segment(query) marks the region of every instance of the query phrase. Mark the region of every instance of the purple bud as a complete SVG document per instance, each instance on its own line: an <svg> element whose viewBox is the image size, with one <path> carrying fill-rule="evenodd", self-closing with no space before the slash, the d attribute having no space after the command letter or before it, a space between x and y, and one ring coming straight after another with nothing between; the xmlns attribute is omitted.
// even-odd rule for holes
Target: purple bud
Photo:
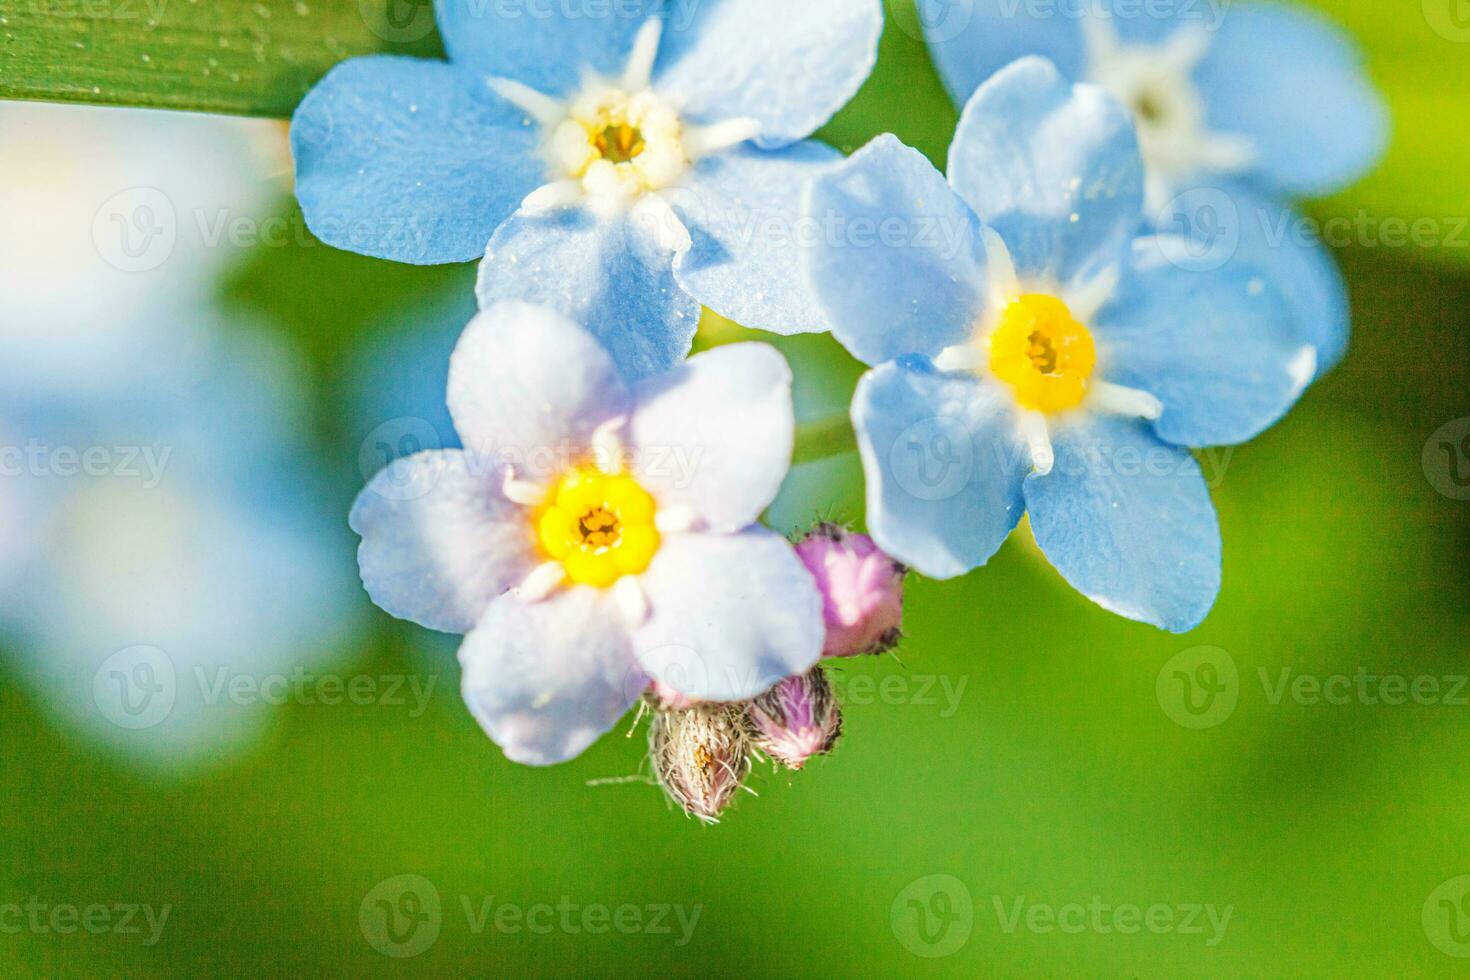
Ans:
<svg viewBox="0 0 1470 980"><path fill-rule="evenodd" d="M703 704L687 710L656 711L650 727L649 749L655 775L661 787L686 813L712 824L732 800L750 769L749 744L739 705Z"/></svg>
<svg viewBox="0 0 1470 980"><path fill-rule="evenodd" d="M823 653L824 657L841 657L885 652L895 646L901 636L904 566L884 554L868 536L848 532L835 524L825 523L818 526L795 547L798 555L815 578L822 596L826 635Z"/></svg>
<svg viewBox="0 0 1470 980"><path fill-rule="evenodd" d="M755 747L791 769L800 769L810 757L830 752L841 733L841 714L821 667L816 667L805 674L787 678L749 704L745 715Z"/></svg>

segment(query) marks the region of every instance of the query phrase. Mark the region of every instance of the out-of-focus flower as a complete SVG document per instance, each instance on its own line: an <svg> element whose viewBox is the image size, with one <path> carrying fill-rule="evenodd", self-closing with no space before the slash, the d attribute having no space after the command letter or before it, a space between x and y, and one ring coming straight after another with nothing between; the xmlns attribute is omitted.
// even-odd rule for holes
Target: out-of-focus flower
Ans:
<svg viewBox="0 0 1470 980"><path fill-rule="evenodd" d="M649 753L656 779L668 796L688 814L713 824L733 799L750 770L750 744L741 705L707 704L683 710L657 711L650 722Z"/></svg>
<svg viewBox="0 0 1470 980"><path fill-rule="evenodd" d="M942 76L956 102L962 106L982 82L1020 56L1047 56L1067 77L1104 86L1133 114L1146 166L1146 216L1161 232L1186 234L1192 261L1213 262L1234 254L1260 267L1291 306L1302 339L1318 349L1318 372L1329 370L1345 353L1349 332L1347 290L1334 260L1317 239L1288 232L1304 227L1304 220L1280 198L1323 195L1340 189L1366 174L1384 153L1390 126L1385 104L1366 75L1358 46L1318 12L1286 3L1201 4L1190 0L1166 0L1146 6L1099 0L1068 15L1054 8L1044 18L1030 5L997 0L976 0L959 10L947 0L920 0L927 39Z"/></svg>
<svg viewBox="0 0 1470 980"><path fill-rule="evenodd" d="M799 770L811 757L830 753L841 733L842 722L839 708L820 665L803 674L784 679L771 690L750 702L745 714L754 746L788 768Z"/></svg>
<svg viewBox="0 0 1470 980"><path fill-rule="evenodd" d="M1382 155L1389 121L1383 100L1364 72L1362 54L1353 41L1317 12L1286 3L1233 3L1223 7L1186 0L1163 0L1144 5L1107 0L1085 5L1068 17L1052 7L1044 18L1034 6L993 0L967 2L963 30L945 0L920 0L927 37L940 73L957 104L963 105L984 81L1018 58L1032 54L1048 58L1071 80L1097 83L1116 97L1134 116L1148 173L1150 202L1156 210L1178 190L1220 177L1243 177L1289 196L1316 196L1334 192L1365 174Z"/></svg>
<svg viewBox="0 0 1470 980"><path fill-rule="evenodd" d="M813 580L784 538L754 524L778 489L789 463L794 438L789 367L774 349L757 343L732 345L696 356L675 371L628 384L592 335L550 309L508 302L481 313L465 331L450 363L448 405L465 450L423 453L397 461L373 479L353 507L350 525L363 537L358 559L364 585L376 603L390 613L442 631L467 634L460 651L465 699L482 726L515 762L550 764L574 757L611 726L656 678L703 702L749 698L818 660L822 643L821 601Z"/></svg>
<svg viewBox="0 0 1470 980"><path fill-rule="evenodd" d="M215 764L259 733L270 702L269 678L312 672L347 652L341 633L351 625L350 574L300 443L301 418L291 410L300 379L282 371L282 361L259 347L229 346L199 372L211 379L199 388L143 377L127 399L7 401L0 411L2 497L11 503L10 519L30 530L29 546L0 553L0 617L15 638L21 672L35 683L43 703L69 724L132 756L166 768ZM180 326L207 331L212 322L204 314Z"/></svg>
<svg viewBox="0 0 1470 980"><path fill-rule="evenodd" d="M0 211L6 218L0 237L0 347L14 353L0 359L0 388L12 396L60 391L68 396L101 397L130 389L139 377L172 366L176 375L207 362L194 348L210 344L207 331L186 322L209 304L221 273L257 235L284 193L268 158L281 133L271 123L155 111L0 102Z"/></svg>
<svg viewBox="0 0 1470 980"><path fill-rule="evenodd" d="M913 238L881 244L834 235L804 252L806 273L842 344L873 368L859 384L852 412L868 482L868 529L884 550L927 575L952 578L988 561L1027 510L1039 546L1072 586L1112 612L1179 632L1194 628L1212 606L1220 585L1220 532L1205 482L1188 448L1243 442L1271 425L1292 406L1313 374L1314 350L1295 339L1290 310L1257 270L1232 262L1204 271L1167 261L1168 238L1139 234L1144 173L1129 115L1119 102L1093 85L1071 85L1044 59L1027 58L1009 67L978 89L966 107L951 151L949 184L918 152L882 136L811 187L808 208L840 228L897 226L914 230Z"/></svg>
<svg viewBox="0 0 1470 980"><path fill-rule="evenodd" d="M796 545L797 553L814 577L822 596L826 634L823 657L842 657L886 652L895 646L901 636L904 567L882 552L869 536L852 533L835 524L823 523Z"/></svg>
<svg viewBox="0 0 1470 980"><path fill-rule="evenodd" d="M806 138L855 93L874 63L883 14L879 0L713 0L662 13L658 0L636 0L601 18L558 9L536 19L471 0L439 0L435 8L450 62L378 56L349 60L333 69L299 106L293 123L298 195L310 226L326 242L351 251L413 263L459 262L484 255L478 294L483 308L503 299L541 302L582 323L604 343L627 378L671 368L689 349L701 303L749 326L788 333L822 328L820 313L792 276L796 236L758 232L773 222L789 229L796 215L801 181L841 155Z"/></svg>
<svg viewBox="0 0 1470 980"><path fill-rule="evenodd" d="M272 124L156 112L0 103L0 205L7 218L0 242L0 472L0 618L19 673L34 685L42 704L70 725L123 752L166 768L215 763L260 731L268 697L235 694L278 676L309 672L336 655L352 607L342 590L351 580L303 447L303 384L288 352L260 339L259 324L231 320L210 302L221 274L254 239L282 190L269 148L283 137Z"/></svg>

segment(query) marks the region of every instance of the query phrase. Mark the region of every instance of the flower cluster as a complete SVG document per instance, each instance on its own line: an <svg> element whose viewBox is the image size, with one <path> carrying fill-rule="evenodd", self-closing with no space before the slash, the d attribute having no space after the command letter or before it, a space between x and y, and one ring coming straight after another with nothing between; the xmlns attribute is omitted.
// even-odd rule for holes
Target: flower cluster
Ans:
<svg viewBox="0 0 1470 980"><path fill-rule="evenodd" d="M351 513L363 583L382 609L434 629L462 634L463 696L480 724L512 760L542 766L576 757L636 704L649 713L651 775L686 814L716 820L762 757L793 771L835 746L843 721L819 660L886 651L899 640L905 572L946 579L985 565L1026 513L1038 546L1067 581L1109 612L1177 632L1200 624L1221 589L1220 528L1192 449L1247 441L1280 419L1346 345L1346 305L1335 269L1319 249L1271 248L1245 234L1202 257L1173 224L1190 193L1228 180L1230 200L1281 208L1280 195L1326 191L1364 172L1382 146L1382 113L1349 48L1315 19L1280 7L1232 9L1213 29L1166 4L1142 22L1101 15L1043 24L984 0L957 32L940 6L922 17L943 77L963 109L945 174L888 134L847 158L808 137L855 93L874 63L883 14L879 0L710 0L676 17L651 0L600 18L505 19L492 5L436 0L448 63L379 56L340 64L302 103L293 124L299 198L311 228L330 243L398 261L433 264L479 258L478 307L449 361L447 405L464 448L402 458L369 483ZM791 466L796 437L789 366L772 347L751 342L688 356L701 307L770 333L828 332L868 367L849 412L868 484L867 537L824 524L794 545L760 523ZM816 236L753 234L769 218L824 231Z"/></svg>

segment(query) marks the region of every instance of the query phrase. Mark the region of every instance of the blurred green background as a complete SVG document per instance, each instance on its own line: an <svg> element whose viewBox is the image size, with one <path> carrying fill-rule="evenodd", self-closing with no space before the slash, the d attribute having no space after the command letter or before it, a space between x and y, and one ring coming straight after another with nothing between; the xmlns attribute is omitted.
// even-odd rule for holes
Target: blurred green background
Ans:
<svg viewBox="0 0 1470 980"><path fill-rule="evenodd" d="M846 734L836 753L792 777L758 769L748 796L715 828L682 818L645 784L586 785L639 772L644 740L626 724L574 763L542 771L508 764L460 704L453 642L394 621L361 599L367 628L341 640L349 664L337 673L437 679L425 714L394 706L289 706L275 712L268 736L245 757L203 774L159 777L57 726L0 662L0 901L170 903L170 917L156 946L121 935L0 934L0 973L6 976L647 975L1465 976L1470 960L1451 956L1469 924L1470 866L1470 691L1441 680L1436 704L1326 703L1274 692L1283 675L1462 678L1470 672L1470 502L1444 495L1452 458L1424 446L1443 425L1470 415L1470 231L1433 249L1366 241L1339 251L1356 308L1351 354L1280 426L1214 465L1225 543L1225 587L1215 612L1197 632L1178 638L1110 616L1073 593L1018 534L988 567L953 583L909 579L906 641L896 655L840 667ZM1315 217L1435 218L1449 239L1470 208L1470 30L1455 32L1454 1L1320 3L1361 39L1395 112L1396 142L1382 169L1345 195L1308 207ZM221 288L228 303L269 313L313 364L317 446L346 510L359 485L360 423L347 412L352 354L405 329L416 310L468 285L473 269L417 269L380 263L307 243L259 250ZM955 120L904 4L893 4L877 73L822 137L847 151L890 130L941 162ZM439 898L438 937L411 958L383 956L361 926L358 912L403 874L425 878ZM1025 910L1073 905L1229 909L1228 926L1160 930L1048 929ZM802 475L807 495L782 514L861 519L862 475L851 457ZM778 342L816 387L852 383L857 368L825 337ZM1236 668L1236 684L1193 716L1174 685L1200 658ZM571 928L508 931L478 917L490 906L575 905ZM582 931L581 910L667 906L669 931ZM686 942L673 906L698 917ZM841 389L812 399L841 404Z"/></svg>

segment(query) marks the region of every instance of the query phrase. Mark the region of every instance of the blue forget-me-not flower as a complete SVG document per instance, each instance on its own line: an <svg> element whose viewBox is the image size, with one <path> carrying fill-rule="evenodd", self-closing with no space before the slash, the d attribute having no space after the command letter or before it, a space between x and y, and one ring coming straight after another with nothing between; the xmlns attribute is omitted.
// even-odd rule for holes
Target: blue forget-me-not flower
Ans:
<svg viewBox="0 0 1470 980"><path fill-rule="evenodd" d="M380 608L435 630L467 634L460 649L465 700L484 729L514 761L541 765L570 760L611 727L656 679L697 700L733 701L756 696L787 676L804 672L819 658L824 640L822 602L815 582L785 538L756 524L787 473L794 441L790 368L767 344L734 344L694 356L671 372L630 382L589 332L546 307L506 301L484 311L467 327L451 360L447 402L464 449L426 452L400 459L373 478L354 506L350 524L360 534L359 565L364 585Z"/></svg>
<svg viewBox="0 0 1470 980"><path fill-rule="evenodd" d="M1200 263L1237 256L1259 266L1293 308L1301 338L1318 349L1319 371L1333 367L1345 352L1349 330L1348 298L1340 273L1309 225L1285 200L1334 193L1366 174L1383 153L1389 129L1387 110L1364 70L1361 53L1350 39L1318 13L1290 4L1253 2L1222 4L1169 0L1146 4L1097 0L1071 8L985 0L956 4L941 0L920 0L923 27L940 74L958 105L994 72L1025 54L1048 57L1068 78L1100 84L1132 111L1146 165L1147 215L1158 229L1186 234Z"/></svg>
<svg viewBox="0 0 1470 980"><path fill-rule="evenodd" d="M797 252L792 236L763 233L768 220L794 221L802 180L840 157L833 149L806 139L855 93L874 63L883 14L879 0L705 0L695 3L642 0L585 10L551 9L543 17L473 0L436 0L435 9L450 61L384 56L357 58L337 66L302 102L293 122L298 194L309 225L325 242L366 254L418 264L456 262L484 256L478 292L482 308L508 298L552 306L591 329L629 377L668 369L689 350L701 303L748 326L787 333L821 329L820 314L791 274Z"/></svg>
<svg viewBox="0 0 1470 980"><path fill-rule="evenodd" d="M1314 372L1314 350L1294 337L1289 309L1258 271L1235 260L1206 270L1176 259L1178 242L1165 235L1140 234L1145 171L1129 112L1098 86L1071 84L1045 59L1027 58L1007 68L978 89L965 108L949 157L949 180L892 136L880 137L810 187L805 217L827 231L803 256L807 276L841 343L873 369L860 381L851 412L868 481L868 529L885 551L931 577L953 577L987 562L1026 512L1041 550L1075 588L1113 612L1179 632L1200 623L1220 589L1219 527L1202 473L1187 448L1243 442L1272 424L1292 405Z"/></svg>

